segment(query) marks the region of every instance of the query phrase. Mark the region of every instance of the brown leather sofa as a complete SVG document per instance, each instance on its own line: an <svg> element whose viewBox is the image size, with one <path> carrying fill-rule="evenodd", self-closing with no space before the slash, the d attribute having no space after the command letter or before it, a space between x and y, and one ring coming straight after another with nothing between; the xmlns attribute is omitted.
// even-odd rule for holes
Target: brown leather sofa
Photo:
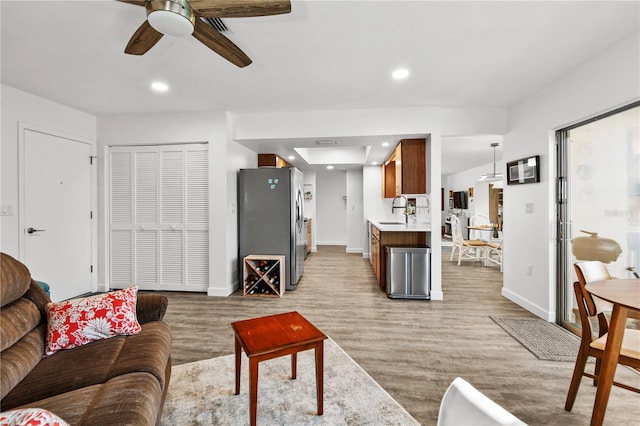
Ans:
<svg viewBox="0 0 640 426"><path fill-rule="evenodd" d="M4 412L12 409L37 407L49 410L72 425L148 425L159 424L171 372L170 350L171 346L171 333L167 324L162 321L168 302L166 297L153 294L138 294L136 312L143 331L132 336L116 336L71 349L62 350L43 359L47 327L46 304L51 300L32 278L27 267L7 254L0 254L0 409Z"/></svg>

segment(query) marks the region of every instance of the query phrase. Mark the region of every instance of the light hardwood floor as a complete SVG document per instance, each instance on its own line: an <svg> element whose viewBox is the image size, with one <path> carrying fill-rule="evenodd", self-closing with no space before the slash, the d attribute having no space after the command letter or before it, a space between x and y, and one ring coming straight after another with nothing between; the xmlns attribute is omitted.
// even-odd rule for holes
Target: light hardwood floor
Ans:
<svg viewBox="0 0 640 426"><path fill-rule="evenodd" d="M297 310L333 339L385 389L423 425L435 425L441 399L449 383L457 376L463 377L488 396L530 425L588 425L595 392L590 380L584 377L573 411L567 414L563 407L574 363L539 360L492 321L488 315L534 316L501 295L502 275L496 267L487 267L471 262L458 266L449 262L449 248L444 249L442 274L444 301L390 300L378 289L370 264L358 254L346 254L343 246L321 246L307 258L304 274L296 290L279 299L243 297L241 291L225 298L183 293L165 293L169 298L169 307L165 319L173 329L173 357L174 365L233 353L233 334L229 324L237 320L283 312ZM637 425L640 418L640 395L614 387L611 396L604 424L615 425ZM640 387L640 376L624 368L618 368L617 377Z"/></svg>

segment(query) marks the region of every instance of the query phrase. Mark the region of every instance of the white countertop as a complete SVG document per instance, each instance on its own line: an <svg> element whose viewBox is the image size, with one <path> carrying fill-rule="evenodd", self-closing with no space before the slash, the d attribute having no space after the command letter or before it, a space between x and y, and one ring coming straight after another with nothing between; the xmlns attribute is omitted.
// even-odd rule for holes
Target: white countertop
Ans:
<svg viewBox="0 0 640 426"><path fill-rule="evenodd" d="M375 220L369 219L370 223L382 232L430 232L431 230L430 223L411 223L411 220L408 224L386 220Z"/></svg>

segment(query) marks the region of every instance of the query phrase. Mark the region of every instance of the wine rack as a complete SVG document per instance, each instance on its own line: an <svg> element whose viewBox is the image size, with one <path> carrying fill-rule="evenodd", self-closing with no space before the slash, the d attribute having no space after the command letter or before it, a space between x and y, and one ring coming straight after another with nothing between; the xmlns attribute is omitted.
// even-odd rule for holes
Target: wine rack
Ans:
<svg viewBox="0 0 640 426"><path fill-rule="evenodd" d="M285 257L272 255L249 255L244 258L243 276L244 284L244 296L283 297L285 290Z"/></svg>

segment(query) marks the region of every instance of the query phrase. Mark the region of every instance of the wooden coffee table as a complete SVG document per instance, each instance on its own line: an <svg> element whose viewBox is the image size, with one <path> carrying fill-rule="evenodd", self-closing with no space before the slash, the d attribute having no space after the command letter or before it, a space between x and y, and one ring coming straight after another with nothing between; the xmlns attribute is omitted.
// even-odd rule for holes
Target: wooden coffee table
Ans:
<svg viewBox="0 0 640 426"><path fill-rule="evenodd" d="M249 359L250 425L256 425L257 411L258 369L259 362L286 355L291 355L291 378L296 380L297 368L297 353L304 350L315 349L317 411L318 415L323 415L323 356L324 340L328 337L296 311L246 320L231 323L235 336L235 394L238 395L240 391L241 357L242 349Z"/></svg>

